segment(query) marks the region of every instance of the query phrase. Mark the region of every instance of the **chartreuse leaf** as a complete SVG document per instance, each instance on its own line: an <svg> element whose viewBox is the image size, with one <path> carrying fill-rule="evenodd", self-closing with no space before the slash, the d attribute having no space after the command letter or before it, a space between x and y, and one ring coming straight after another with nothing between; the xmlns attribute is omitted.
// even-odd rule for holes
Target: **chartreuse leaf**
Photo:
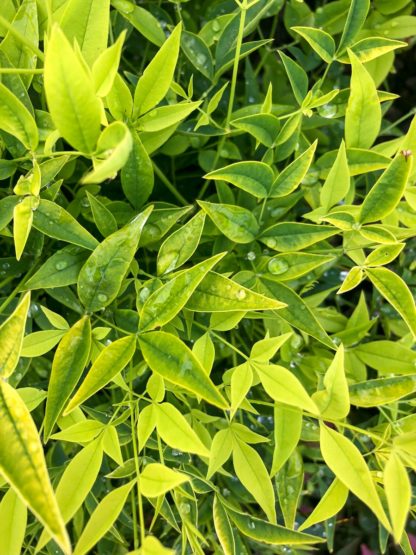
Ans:
<svg viewBox="0 0 416 555"><path fill-rule="evenodd" d="M59 545L65 554L69 554L71 550L69 539L55 497L49 478L42 447L36 427L27 408L17 392L4 381L0 380L0 422L2 430L0 437L0 470L3 476L12 486Z"/></svg>
<svg viewBox="0 0 416 555"><path fill-rule="evenodd" d="M118 37L114 44L100 53L100 54L95 60L92 67L92 75L95 91L98 97L106 97L110 92L117 74L122 49L126 33L124 30Z"/></svg>
<svg viewBox="0 0 416 555"><path fill-rule="evenodd" d="M335 52L335 43L331 35L321 29L310 27L295 26L290 28L307 41L312 48L325 62L330 63L332 62Z"/></svg>
<svg viewBox="0 0 416 555"><path fill-rule="evenodd" d="M282 61L291 85L295 98L300 106L306 96L308 89L308 78L306 73L302 67L283 52L279 50L279 54Z"/></svg>
<svg viewBox="0 0 416 555"><path fill-rule="evenodd" d="M83 555L89 552L92 547L103 537L112 526L119 516L126 502L128 495L136 482L132 481L127 484L113 490L102 499L93 512L78 541L74 550L74 555Z"/></svg>
<svg viewBox="0 0 416 555"><path fill-rule="evenodd" d="M400 343L386 340L382 340L361 344L354 348L354 353L367 365L377 370L379 374L383 375L395 373L404 374L414 374L416 366L416 351Z"/></svg>
<svg viewBox="0 0 416 555"><path fill-rule="evenodd" d="M154 132L161 131L182 121L198 107L201 103L201 101L195 102L183 102L176 104L163 106L153 109L149 112L138 119L136 123L138 130L145 132Z"/></svg>
<svg viewBox="0 0 416 555"><path fill-rule="evenodd" d="M105 49L107 45L109 22L109 14L110 0L69 0L66 4L60 23L61 27L69 41L73 43L75 38L82 51L81 52L90 66Z"/></svg>
<svg viewBox="0 0 416 555"><path fill-rule="evenodd" d="M179 267L187 261L192 256L199 244L201 237L206 217L204 211L199 211L194 217L169 236L162 244L158 252L157 265L158 274L161 275L171 271Z"/></svg>
<svg viewBox="0 0 416 555"><path fill-rule="evenodd" d="M275 115L268 113L261 113L257 114L253 114L236 119L231 122L232 125L238 129L248 133L254 137L258 142L269 148L273 147L277 139L280 128L280 121Z"/></svg>
<svg viewBox="0 0 416 555"><path fill-rule="evenodd" d="M316 141L298 157L281 172L274 181L271 187L270 197L274 198L283 197L293 192L300 184L304 178L311 164L317 145L317 141Z"/></svg>
<svg viewBox="0 0 416 555"><path fill-rule="evenodd" d="M95 420L83 420L67 427L60 432L55 433L51 437L52 439L77 443L86 443L91 441L97 437L101 431L105 428L104 424Z"/></svg>
<svg viewBox="0 0 416 555"><path fill-rule="evenodd" d="M267 362L274 357L277 352L286 342L292 336L291 332L277 336L267 337L258 341L253 345L250 353L250 360L254 360L260 362Z"/></svg>
<svg viewBox="0 0 416 555"><path fill-rule="evenodd" d="M128 0L112 0L111 5L118 10L121 15L125 18L147 39L157 46L161 46L165 40L165 34L157 18L149 11L141 7L136 5Z"/></svg>
<svg viewBox="0 0 416 555"><path fill-rule="evenodd" d="M385 467L383 477L385 491L388 505L389 513L392 524L393 534L396 542L400 542L405 528L407 518L411 505L411 500L412 494L410 481L406 470L402 462L394 451L390 455Z"/></svg>
<svg viewBox="0 0 416 555"><path fill-rule="evenodd" d="M365 407L381 406L398 400L412 393L416 390L416 372L414 375L389 377L370 380L363 382L355 383L350 386L350 395L351 403L356 406ZM391 369L396 372L396 367Z"/></svg>
<svg viewBox="0 0 416 555"><path fill-rule="evenodd" d="M354 40L364 23L370 7L370 0L351 0L348 15L346 20L341 38L339 43L337 52L342 53Z"/></svg>
<svg viewBox="0 0 416 555"><path fill-rule="evenodd" d="M133 356L136 348L136 340L134 336L126 336L111 343L104 348L95 360L84 380L65 410L64 414L68 414L78 406L105 386L126 366Z"/></svg>
<svg viewBox="0 0 416 555"><path fill-rule="evenodd" d="M319 408L322 416L335 420L344 418L348 415L350 408L348 384L346 379L344 365L344 347L341 345L338 349L336 354L331 364L325 374L323 381L324 388L313 395L312 398Z"/></svg>
<svg viewBox="0 0 416 555"><path fill-rule="evenodd" d="M280 281L290 281L302 276L323 265L334 260L334 257L330 255L323 255L305 252L282 253L275 256L270 259L267 265L267 269L274 277Z"/></svg>
<svg viewBox="0 0 416 555"><path fill-rule="evenodd" d="M250 365L248 362L234 368L231 378L231 417L233 417L242 402L245 398L252 385L253 379L253 373Z"/></svg>
<svg viewBox="0 0 416 555"><path fill-rule="evenodd" d="M134 113L137 117L147 112L158 104L164 98L170 87L173 77L179 52L182 25L178 24L144 71L137 84L134 96Z"/></svg>
<svg viewBox="0 0 416 555"><path fill-rule="evenodd" d="M381 267L369 268L365 270L368 277L379 292L392 306L402 317L413 334L416 338L416 308L413 296L408 287L403 279L389 269Z"/></svg>
<svg viewBox="0 0 416 555"><path fill-rule="evenodd" d="M345 118L345 134L346 146L349 148L353 147L366 149L371 147L379 132L382 118L380 103L375 85L373 79L367 70L354 54L349 50L349 55L351 63L352 71L350 86L350 94L347 106ZM360 0L356 0L353 4L359 4ZM363 5L369 1L364 0Z"/></svg>
<svg viewBox="0 0 416 555"><path fill-rule="evenodd" d="M162 403L154 406L156 414L156 425L158 433L164 442L171 447L186 452L194 453L204 457L209 456L209 451L195 432L188 423L184 416L170 403Z"/></svg>
<svg viewBox="0 0 416 555"><path fill-rule="evenodd" d="M327 210L339 202L344 199L350 188L350 175L344 140L342 141L334 163L327 177L321 190L320 197L321 205Z"/></svg>
<svg viewBox="0 0 416 555"><path fill-rule="evenodd" d="M70 461L64 471L56 489L56 499L65 523L71 520L81 506L90 492L96 480L102 463L103 451L101 438L98 438L87 446L81 449ZM42 532L35 550L40 551L45 544L51 539L49 534L45 531Z"/></svg>
<svg viewBox="0 0 416 555"><path fill-rule="evenodd" d="M330 237L338 233L337 229L330 226L309 224L294 222L280 222L266 229L259 238L260 241L266 244L266 246L274 250L282 252L287 252L301 250Z"/></svg>
<svg viewBox="0 0 416 555"><path fill-rule="evenodd" d="M14 371L18 363L21 353L28 311L30 304L30 291L24 295L16 308L13 312L0 326L0 374L1 378L8 378Z"/></svg>
<svg viewBox="0 0 416 555"><path fill-rule="evenodd" d="M258 518L244 513L238 512L227 505L226 510L229 517L238 530L246 536L256 541L270 545L305 545L324 542L325 540L316 536L288 529L282 526L262 520Z"/></svg>
<svg viewBox="0 0 416 555"><path fill-rule="evenodd" d="M207 475L207 479L209 479L222 467L232 454L233 440L233 433L229 427L218 431L214 437L211 446L209 464Z"/></svg>
<svg viewBox="0 0 416 555"><path fill-rule="evenodd" d="M120 289L122 281L127 273L138 246L142 229L153 208L150 207L137 216L127 225L109 236L97 246L80 271L78 279L78 288L79 298L87 311L94 312L110 304L116 297Z"/></svg>
<svg viewBox="0 0 416 555"><path fill-rule="evenodd" d="M292 529L294 528L296 514L304 480L303 461L301 456L296 449L276 476L276 487L278 495L279 504L281 509L286 527Z"/></svg>
<svg viewBox="0 0 416 555"><path fill-rule="evenodd" d="M87 184L90 183L99 183L110 178L114 178L126 162L132 149L132 136L127 126L122 122L116 121L107 126L98 138L97 149L94 160L94 169L83 178L82 182Z"/></svg>
<svg viewBox="0 0 416 555"><path fill-rule="evenodd" d="M285 307L285 304L272 298L264 296L253 291L220 274L213 272L209 272L198 287L189 300L186 306L189 309L198 312L223 312L236 311L267 310L281 309Z"/></svg>
<svg viewBox="0 0 416 555"><path fill-rule="evenodd" d="M39 205L33 215L33 227L46 235L56 239L71 243L85 248L92 251L98 244L97 240L83 227L75 220L72 215L59 205L46 199L41 199Z"/></svg>
<svg viewBox="0 0 416 555"><path fill-rule="evenodd" d="M140 475L139 481L141 494L147 497L157 497L164 494L178 486L190 480L190 479L186 474L172 469L160 463L153 463L146 465Z"/></svg>
<svg viewBox="0 0 416 555"><path fill-rule="evenodd" d="M44 438L46 442L49 437L54 426L70 396L77 384L88 361L91 345L91 326L89 318L85 316L71 327L65 334L59 344L54 356L49 384L45 413L44 428Z"/></svg>
<svg viewBox="0 0 416 555"><path fill-rule="evenodd" d="M10 487L0 502L0 552L9 555L21 555L27 522L27 510L26 506L13 489Z"/></svg>
<svg viewBox="0 0 416 555"><path fill-rule="evenodd" d="M259 230L259 226L257 221L253 214L248 209L235 205L223 204L219 204L203 201L198 201L198 203L221 232L228 238L237 243L249 243L255 240Z"/></svg>
<svg viewBox="0 0 416 555"><path fill-rule="evenodd" d="M33 220L33 209L39 201L31 196L26 196L14 207L13 216L13 233L16 257L17 260L20 260L30 233Z"/></svg>
<svg viewBox="0 0 416 555"><path fill-rule="evenodd" d="M149 332L139 336L139 341L145 361L153 371L159 374L165 379L201 397L210 403L221 408L227 408L227 403L192 352L180 339L166 332Z"/></svg>
<svg viewBox="0 0 416 555"><path fill-rule="evenodd" d="M131 553L136 553L138 555L174 555L174 550L164 547L158 539L153 536L147 536L144 541L140 549L136 552L136 551Z"/></svg>
<svg viewBox="0 0 416 555"><path fill-rule="evenodd" d="M377 266L389 264L391 262L398 256L403 249L405 245L404 243L396 243L398 244L386 245L381 245L375 248L366 258L364 262L364 266Z"/></svg>
<svg viewBox="0 0 416 555"><path fill-rule="evenodd" d="M315 414L319 413L317 406L309 396L301 383L295 375L283 366L272 364L266 364L253 361L252 366L255 370L265 390L272 399L279 402L298 407Z"/></svg>
<svg viewBox="0 0 416 555"><path fill-rule="evenodd" d="M337 478L335 478L313 511L303 523L299 526L298 530L301 531L311 527L315 524L328 519L335 515L342 509L346 502L348 497L348 488Z"/></svg>
<svg viewBox="0 0 416 555"><path fill-rule="evenodd" d="M274 436L275 446L273 456L272 468L270 474L273 477L282 467L292 454L298 443L301 435L303 415L302 410L297 407L289 406L282 403L275 403L274 412Z"/></svg>
<svg viewBox="0 0 416 555"><path fill-rule="evenodd" d="M320 427L320 446L323 457L328 466L339 480L353 493L371 509L381 523L387 530L391 529L390 525L382 505L373 481L372 476L363 456L355 445L349 440L338 432L329 428L322 423Z"/></svg>
<svg viewBox="0 0 416 555"><path fill-rule="evenodd" d="M39 138L38 129L33 116L22 102L2 83L0 83L0 128L15 137L29 150L34 151L38 144Z"/></svg>
<svg viewBox="0 0 416 555"><path fill-rule="evenodd" d="M232 528L230 520L225 510L217 496L215 495L213 505L213 516L215 531L225 555L234 555L236 547L235 546L234 532Z"/></svg>
<svg viewBox="0 0 416 555"><path fill-rule="evenodd" d="M407 46L407 43L402 41L394 40L383 37L367 37L349 46L351 50L361 62L365 63L394 50ZM349 63L350 61L348 55L344 55L337 57L338 61L345 63Z"/></svg>
<svg viewBox="0 0 416 555"><path fill-rule="evenodd" d="M404 193L408 178L411 173L413 161L413 156L405 156L401 153L398 153L374 185L364 200L359 215L358 221L363 224L377 221L386 217L395 209Z"/></svg>
<svg viewBox="0 0 416 555"><path fill-rule="evenodd" d="M139 328L142 332L151 330L166 324L174 318L186 304L192 294L210 270L224 257L225 253L220 253L188 269L181 272L149 296L145 302L140 315L140 319Z"/></svg>
<svg viewBox="0 0 416 555"><path fill-rule="evenodd" d="M233 463L236 474L243 485L251 494L266 514L270 522L276 523L275 500L273 487L266 468L263 461L257 452L253 448L236 437L233 444Z"/></svg>
<svg viewBox="0 0 416 555"><path fill-rule="evenodd" d="M340 288L338 289L337 294L341 294L351 290L358 286L364 278L365 276L364 272L362 268L358 266L354 266L348 273L343 282Z"/></svg>
<svg viewBox="0 0 416 555"><path fill-rule="evenodd" d="M266 164L262 162L252 161L244 161L235 163L225 167L213 171L203 176L207 179L221 180L229 183L251 194L257 198L264 198L269 195L271 186L273 182L274 176L272 169Z"/></svg>
<svg viewBox="0 0 416 555"><path fill-rule="evenodd" d="M60 330L44 330L26 335L23 340L21 354L22 357L38 357L52 350L54 346L58 344L66 331Z"/></svg>
<svg viewBox="0 0 416 555"><path fill-rule="evenodd" d="M94 220L94 222L101 234L105 237L115 232L118 228L117 223L114 217L108 208L94 196L87 191L87 196L91 209Z"/></svg>
<svg viewBox="0 0 416 555"><path fill-rule="evenodd" d="M88 73L59 26L55 25L48 43L48 47L45 59L44 79L46 96L51 117L62 137L66 140L76 149L86 153L92 153L95 149L100 130L101 108L99 99L95 94L92 78ZM82 3L78 1L77 3L87 7L89 2ZM96 0L95 4L101 4Z"/></svg>
<svg viewBox="0 0 416 555"><path fill-rule="evenodd" d="M121 182L124 194L133 206L138 209L144 204L152 192L154 183L154 176L152 163L136 131L131 130L132 142L132 147L128 158L121 171Z"/></svg>

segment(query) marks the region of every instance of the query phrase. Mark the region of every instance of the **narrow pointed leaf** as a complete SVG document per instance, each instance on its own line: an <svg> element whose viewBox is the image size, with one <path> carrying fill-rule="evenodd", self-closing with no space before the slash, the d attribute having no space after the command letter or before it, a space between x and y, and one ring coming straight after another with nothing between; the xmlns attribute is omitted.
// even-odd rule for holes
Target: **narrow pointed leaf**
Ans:
<svg viewBox="0 0 416 555"><path fill-rule="evenodd" d="M18 363L22 348L27 316L30 304L30 293L26 293L12 314L4 321L0 327L0 376L5 379L12 374Z"/></svg>
<svg viewBox="0 0 416 555"><path fill-rule="evenodd" d="M204 176L206 179L223 180L251 194L257 198L264 198L268 196L274 177L273 172L269 166L262 162L248 161L238 162L211 172Z"/></svg>

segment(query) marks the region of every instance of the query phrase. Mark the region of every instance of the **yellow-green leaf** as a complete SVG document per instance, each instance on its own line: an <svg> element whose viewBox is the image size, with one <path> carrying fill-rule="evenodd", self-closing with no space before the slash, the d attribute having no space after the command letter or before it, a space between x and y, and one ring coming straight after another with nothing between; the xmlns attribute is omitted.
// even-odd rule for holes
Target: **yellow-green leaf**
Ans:
<svg viewBox="0 0 416 555"><path fill-rule="evenodd" d="M0 504L0 553L11 555L21 555L23 544L26 528L27 520L27 507L11 487L3 497Z"/></svg>
<svg viewBox="0 0 416 555"><path fill-rule="evenodd" d="M406 469L398 456L393 451L386 464L384 471L384 486L389 510L390 518L392 522L393 534L396 542L399 543L402 537L405 528L406 522L411 505L412 492L409 478Z"/></svg>
<svg viewBox="0 0 416 555"><path fill-rule="evenodd" d="M24 295L16 308L10 316L0 325L0 376L5 379L12 374L16 367L21 353L26 322L28 311L30 304L30 291Z"/></svg>
<svg viewBox="0 0 416 555"><path fill-rule="evenodd" d="M190 479L186 474L172 469L160 463L149 463L140 474L139 484L141 493L146 497L157 497L164 494L174 488L190 480Z"/></svg>

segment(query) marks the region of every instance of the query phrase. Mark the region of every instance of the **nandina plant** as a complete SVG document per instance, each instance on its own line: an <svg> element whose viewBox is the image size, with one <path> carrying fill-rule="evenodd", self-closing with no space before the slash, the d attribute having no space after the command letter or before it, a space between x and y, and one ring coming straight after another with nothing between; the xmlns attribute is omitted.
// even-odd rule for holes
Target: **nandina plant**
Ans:
<svg viewBox="0 0 416 555"><path fill-rule="evenodd" d="M2 0L0 19L0 461L0 554L36 554L279 554L336 551L340 553L413 553L411 471L415 469L416 311L412 293L416 220L415 166L416 119L404 84L416 29L413 0L237 0L143 0Z"/></svg>

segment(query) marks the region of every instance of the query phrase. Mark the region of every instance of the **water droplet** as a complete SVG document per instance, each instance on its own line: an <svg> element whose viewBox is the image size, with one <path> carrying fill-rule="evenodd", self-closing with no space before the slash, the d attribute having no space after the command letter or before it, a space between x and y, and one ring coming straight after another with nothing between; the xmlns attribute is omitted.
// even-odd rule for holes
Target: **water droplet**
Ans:
<svg viewBox="0 0 416 555"><path fill-rule="evenodd" d="M10 264L8 262L4 262L2 265L2 267L5 271L6 270L10 268Z"/></svg>
<svg viewBox="0 0 416 555"><path fill-rule="evenodd" d="M276 258L272 258L268 263L268 270L271 274L275 275L279 275L285 273L289 269L289 265L288 264L284 259Z"/></svg>
<svg viewBox="0 0 416 555"><path fill-rule="evenodd" d="M187 503L182 503L180 506L181 512L184 514L189 514L191 510L191 508L189 504Z"/></svg>
<svg viewBox="0 0 416 555"><path fill-rule="evenodd" d="M266 243L268 247L273 249L276 245L277 243L276 239L272 238L267 238L266 241Z"/></svg>
<svg viewBox="0 0 416 555"><path fill-rule="evenodd" d="M107 301L108 299L107 295L100 293L97 297L99 301L103 303Z"/></svg>
<svg viewBox="0 0 416 555"><path fill-rule="evenodd" d="M248 251L246 258L250 261L254 261L256 259L256 255L255 252L251 251L249 253Z"/></svg>
<svg viewBox="0 0 416 555"><path fill-rule="evenodd" d="M236 295L238 300L243 300L246 296L247 295L245 290L241 289L237 292L237 294Z"/></svg>
<svg viewBox="0 0 416 555"><path fill-rule="evenodd" d="M248 523L248 527L253 530L254 528L255 530L256 526L255 522L251 521Z"/></svg>
<svg viewBox="0 0 416 555"><path fill-rule="evenodd" d="M67 262L62 260L62 261L57 262L55 266L56 270L60 271L65 269L67 266Z"/></svg>
<svg viewBox="0 0 416 555"><path fill-rule="evenodd" d="M148 297L149 297L150 293L150 289L146 287L145 287L140 291L139 296L139 298L141 302L145 302Z"/></svg>
<svg viewBox="0 0 416 555"><path fill-rule="evenodd" d="M333 104L326 104L322 106L318 109L318 111L320 116L329 119L334 117L337 113L337 107Z"/></svg>
<svg viewBox="0 0 416 555"><path fill-rule="evenodd" d="M335 336L331 338L333 339L332 340L335 345L340 345L341 343L341 339L339 337Z"/></svg>
<svg viewBox="0 0 416 555"><path fill-rule="evenodd" d="M212 24L212 27L213 31L218 32L220 29L220 25L218 21L216 20L214 20Z"/></svg>
<svg viewBox="0 0 416 555"><path fill-rule="evenodd" d="M196 60L198 64L203 65L206 61L206 57L205 55L201 53L196 56Z"/></svg>
<svg viewBox="0 0 416 555"><path fill-rule="evenodd" d="M357 230L359 230L361 228L361 224L359 223L355 223L352 225L352 229Z"/></svg>

